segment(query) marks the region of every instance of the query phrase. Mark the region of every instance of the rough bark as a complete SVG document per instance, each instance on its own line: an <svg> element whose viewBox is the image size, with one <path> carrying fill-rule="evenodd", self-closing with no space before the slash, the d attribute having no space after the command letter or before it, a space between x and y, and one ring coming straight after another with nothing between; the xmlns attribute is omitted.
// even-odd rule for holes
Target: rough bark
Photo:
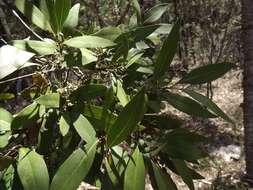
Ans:
<svg viewBox="0 0 253 190"><path fill-rule="evenodd" d="M243 81L244 93L244 120L245 140L245 147L246 163L246 167L247 177L251 183L252 181L253 183L253 4L252 0L242 0L242 13L243 31L242 35L244 55L244 77Z"/></svg>

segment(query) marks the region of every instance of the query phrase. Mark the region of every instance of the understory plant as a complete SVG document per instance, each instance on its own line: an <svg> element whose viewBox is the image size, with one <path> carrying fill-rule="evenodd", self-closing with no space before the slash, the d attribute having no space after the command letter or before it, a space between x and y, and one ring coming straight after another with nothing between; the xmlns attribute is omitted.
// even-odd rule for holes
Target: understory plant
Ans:
<svg viewBox="0 0 253 190"><path fill-rule="evenodd" d="M197 147L197 143L203 141L204 137L189 131L183 125L183 120L176 116L162 112L165 104L169 104L176 109L195 117L210 118L220 117L229 122L234 123L218 106L205 96L193 90L193 86L208 83L220 77L235 66L230 63L222 63L209 65L192 70L182 78L178 79L170 68L171 64L176 53L180 34L180 19L173 24L159 24L159 20L170 4L160 4L143 13L137 0L132 0L133 13L128 24L124 24L84 31L79 30L78 24L80 4L71 5L71 0L41 0L35 5L26 0L16 0L15 5L21 18L26 18L31 24L29 28L37 39L14 40L11 44L0 47L0 81L1 89L23 78L30 78L30 85L21 91L20 95L27 104L19 112L12 114L4 108L0 108L0 190L76 190L82 181L107 190L145 190L145 180L148 176L154 189L161 190L176 190L177 186L171 177L172 173L181 177L190 189L194 189L193 179L203 179L191 166L207 155ZM1 97L6 97L7 92L1 91ZM33 73L21 75L25 71Z"/></svg>

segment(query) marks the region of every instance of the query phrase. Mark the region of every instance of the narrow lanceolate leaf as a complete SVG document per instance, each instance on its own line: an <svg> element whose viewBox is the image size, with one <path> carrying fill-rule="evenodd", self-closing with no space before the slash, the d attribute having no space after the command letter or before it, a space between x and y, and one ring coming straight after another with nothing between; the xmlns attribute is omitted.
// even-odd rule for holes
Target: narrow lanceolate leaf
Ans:
<svg viewBox="0 0 253 190"><path fill-rule="evenodd" d="M148 10L146 14L145 12L144 19L144 24L154 23L154 22L158 21L161 17L166 11L168 8L168 4L164 3L166 4L160 4L156 6L155 6L149 10Z"/></svg>
<svg viewBox="0 0 253 190"><path fill-rule="evenodd" d="M57 32L61 32L63 25L67 17L68 17L71 6L71 1L69 0L55 0L55 7L56 15L58 26L59 27L58 29L59 31Z"/></svg>
<svg viewBox="0 0 253 190"><path fill-rule="evenodd" d="M69 113L65 112L66 113L63 113L59 121L59 126L61 134L64 136L69 132L69 130L71 123L71 119Z"/></svg>
<svg viewBox="0 0 253 190"><path fill-rule="evenodd" d="M126 93L123 87L122 82L114 77L113 78L113 85L112 83L113 90L116 95L122 106L126 106L129 102L130 100L130 96L126 94Z"/></svg>
<svg viewBox="0 0 253 190"><path fill-rule="evenodd" d="M103 96L105 93L107 89L106 86L98 84L91 84L83 86L80 87L72 93L70 97L73 99L80 101L84 101L91 100L98 97L99 96Z"/></svg>
<svg viewBox="0 0 253 190"><path fill-rule="evenodd" d="M137 147L132 156L129 160L125 173L124 180L124 190L144 190L145 188L145 167L143 158L142 154Z"/></svg>
<svg viewBox="0 0 253 190"><path fill-rule="evenodd" d="M35 53L37 53L41 55L48 55L53 54L55 53L57 48L56 44L53 40L49 40L49 39L44 41L26 40L14 40L13 43L14 46L20 49Z"/></svg>
<svg viewBox="0 0 253 190"><path fill-rule="evenodd" d="M45 0L47 6L45 10L44 8L44 12L46 11L48 12L46 12L49 19L50 24L52 28L52 31L56 34L58 34L59 30L59 27L56 13L55 8L55 0Z"/></svg>
<svg viewBox="0 0 253 190"><path fill-rule="evenodd" d="M135 9L137 16L138 23L140 23L141 19L141 10L140 5L138 1L139 0L132 0L133 8Z"/></svg>
<svg viewBox="0 0 253 190"><path fill-rule="evenodd" d="M68 40L63 43L65 44L72 47L79 48L103 48L110 47L116 45L114 42L110 41L110 40L95 36L90 36L86 35L86 36L75 37Z"/></svg>
<svg viewBox="0 0 253 190"><path fill-rule="evenodd" d="M187 97L176 94L171 93L167 92L165 96L167 102L174 107L179 110L190 115L199 117L208 118L213 118L218 117L210 112L197 102Z"/></svg>
<svg viewBox="0 0 253 190"><path fill-rule="evenodd" d="M9 137L11 136L11 131L10 133L11 127L11 123L13 119L13 116L6 110L2 108L0 108L0 148L3 148L7 146L9 141Z"/></svg>
<svg viewBox="0 0 253 190"><path fill-rule="evenodd" d="M183 91L185 92L194 99L199 102L205 106L214 113L218 116L219 116L225 120L233 124L234 125L235 125L234 121L227 116L214 102L205 96L203 96L203 95L191 90L187 89Z"/></svg>
<svg viewBox="0 0 253 190"><path fill-rule="evenodd" d="M98 59L95 53L85 48L81 48L80 51L81 51L82 59L82 65L84 65L84 66L97 61Z"/></svg>
<svg viewBox="0 0 253 190"><path fill-rule="evenodd" d="M157 59L157 63L155 65L154 75L156 79L158 79L162 76L164 75L172 61L176 53L180 34L180 21L177 21L173 27L170 33L166 39L164 43Z"/></svg>
<svg viewBox="0 0 253 190"><path fill-rule="evenodd" d="M75 128L80 137L87 143L89 143L93 142L96 138L96 132L90 122L81 114L79 116L72 121ZM73 115L72 118L73 120Z"/></svg>
<svg viewBox="0 0 253 190"><path fill-rule="evenodd" d="M179 174L182 178L185 183L186 183L190 190L194 190L195 189L194 186L192 176L190 171L186 164L183 160L173 159L172 161L175 167Z"/></svg>
<svg viewBox="0 0 253 190"><path fill-rule="evenodd" d="M18 173L23 186L25 190L48 190L49 188L49 176L45 162L42 157L42 156L38 154L34 151L26 148L21 148L19 151L19 158L17 168Z"/></svg>
<svg viewBox="0 0 253 190"><path fill-rule="evenodd" d="M184 129L179 128L163 136L164 139L162 143L162 151L169 155L169 157L174 158L191 161L198 160L198 159L206 157L207 155L199 149L195 144L199 142L204 140L202 136L191 133Z"/></svg>
<svg viewBox="0 0 253 190"><path fill-rule="evenodd" d="M23 109L18 113L15 115L11 125L12 130L17 130L29 128L34 126L35 123L39 116L39 107L37 103L35 102L34 102Z"/></svg>
<svg viewBox="0 0 253 190"><path fill-rule="evenodd" d="M157 190L177 190L177 186L176 185L171 178L170 175L165 172L158 166L154 163L152 161L152 166L153 174L155 178L155 182L157 187Z"/></svg>
<svg viewBox="0 0 253 190"><path fill-rule="evenodd" d="M91 35L96 36L103 38L113 41L122 33L121 29L117 27L105 27L107 28L103 28L97 32Z"/></svg>
<svg viewBox="0 0 253 190"><path fill-rule="evenodd" d="M84 151L80 148L73 152L69 157L60 167L53 178L50 190L73 190L77 189L77 188L88 173L92 165L95 156L96 150L96 148L98 141L95 141L94 143L88 146L86 146L86 150Z"/></svg>
<svg viewBox="0 0 253 190"><path fill-rule="evenodd" d="M74 5L70 10L68 16L65 21L63 26L64 28L68 28L72 29L76 27L77 27L79 18L80 4L81 3L78 3Z"/></svg>
<svg viewBox="0 0 253 190"><path fill-rule="evenodd" d="M50 94L43 95L38 98L35 100L38 104L43 105L49 108L59 108L60 104L60 94L58 93L48 93Z"/></svg>
<svg viewBox="0 0 253 190"><path fill-rule="evenodd" d="M118 144L127 139L127 138L135 129L137 125L142 119L146 111L146 99L145 90L143 89L126 105L116 121L108 130L107 137L107 146L110 147L114 146Z"/></svg>
<svg viewBox="0 0 253 190"><path fill-rule="evenodd" d="M43 30L50 31L52 30L50 26L49 22L47 18L36 6L32 5L29 1L25 0L15 0L15 4L16 6L19 10L21 12L34 24Z"/></svg>
<svg viewBox="0 0 253 190"><path fill-rule="evenodd" d="M217 64L211 64L197 68L191 71L180 80L179 83L194 84L201 84L210 82L215 80L221 77L230 70L235 67L235 65L230 63L219 63Z"/></svg>
<svg viewBox="0 0 253 190"><path fill-rule="evenodd" d="M30 60L34 55L33 53L30 53L19 49L13 46L7 45L0 47L0 79L2 79L7 76L20 69L26 64L26 62Z"/></svg>

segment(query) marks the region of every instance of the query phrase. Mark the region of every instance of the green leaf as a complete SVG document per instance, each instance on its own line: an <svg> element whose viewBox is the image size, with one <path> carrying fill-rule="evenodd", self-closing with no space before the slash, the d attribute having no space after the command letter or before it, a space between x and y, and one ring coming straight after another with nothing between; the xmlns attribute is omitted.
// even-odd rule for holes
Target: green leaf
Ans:
<svg viewBox="0 0 253 190"><path fill-rule="evenodd" d="M98 97L99 96L103 96L105 93L107 89L106 86L98 84L90 84L88 85L82 86L80 87L71 94L70 98L80 101L85 101L94 99Z"/></svg>
<svg viewBox="0 0 253 190"><path fill-rule="evenodd" d="M13 117L11 113L6 110L2 108L0 108L0 134L2 133L10 130L10 126L13 119Z"/></svg>
<svg viewBox="0 0 253 190"><path fill-rule="evenodd" d="M14 190L13 184L15 183L14 180L14 167L12 165L8 167L4 172L4 174L3 172L1 177L1 171L0 174L0 180L1 178L0 186L1 187L3 187L3 190ZM1 183L2 182L4 183L3 186L1 186L2 185Z"/></svg>
<svg viewBox="0 0 253 190"><path fill-rule="evenodd" d="M99 59L97 58L95 53L85 48L80 48L82 57L82 65L84 66L97 61Z"/></svg>
<svg viewBox="0 0 253 190"><path fill-rule="evenodd" d="M162 77L164 75L172 61L176 53L179 39L180 35L180 26L181 22L179 21L177 21L173 27L170 33L163 44L163 45L160 51L159 55L157 59L157 63L155 65L154 75L156 79L158 79Z"/></svg>
<svg viewBox="0 0 253 190"><path fill-rule="evenodd" d="M117 118L116 116L106 109L104 109L105 107L102 108L102 107L90 105L86 105L84 110L82 114L89 120L96 130L100 130L105 131L103 130L107 131L107 129L111 127L116 120Z"/></svg>
<svg viewBox="0 0 253 190"><path fill-rule="evenodd" d="M159 147L163 152L167 153L170 157L175 158L191 161L197 160L201 158L208 156L200 150L195 144L205 139L201 136L193 133L191 133L184 129L179 128L167 134L163 137L162 145Z"/></svg>
<svg viewBox="0 0 253 190"><path fill-rule="evenodd" d="M27 128L33 127L37 120L39 116L39 107L36 102L34 102L21 110L20 112L15 115L11 125L11 129L14 130L26 129Z"/></svg>
<svg viewBox="0 0 253 190"><path fill-rule="evenodd" d="M81 114L75 118L73 122L73 125L75 128L80 137L87 143L94 142L94 139L96 139L96 132L90 122ZM73 119L74 117L72 116L71 118ZM75 114L77 113L73 113L73 115Z"/></svg>
<svg viewBox="0 0 253 190"><path fill-rule="evenodd" d="M56 44L53 40L47 39L44 40L46 41L25 40L14 40L13 43L14 46L20 49L35 53L37 53L41 55L48 55L56 53L57 48Z"/></svg>
<svg viewBox="0 0 253 190"><path fill-rule="evenodd" d="M114 76L112 79L113 85L112 83L114 93L115 93L122 106L126 106L129 102L130 100L130 96L126 94L126 93L123 87L122 83L118 78L117 80Z"/></svg>
<svg viewBox="0 0 253 190"><path fill-rule="evenodd" d="M159 20L163 14L167 11L168 7L168 4L166 3L162 4L160 4L153 7L149 10L147 12L144 16L144 24L148 24L153 23Z"/></svg>
<svg viewBox="0 0 253 190"><path fill-rule="evenodd" d="M63 27L63 25L69 14L69 13L71 6L71 1L69 0L55 0L55 7L56 15L58 26L58 32L62 32L61 31Z"/></svg>
<svg viewBox="0 0 253 190"><path fill-rule="evenodd" d="M171 105L177 109L181 111L190 115L199 117L208 118L213 118L217 117L217 116L211 113L201 105L197 102L187 97L176 94L175 94L168 92L164 95L166 97L166 101Z"/></svg>
<svg viewBox="0 0 253 190"><path fill-rule="evenodd" d="M124 180L124 190L144 190L145 188L145 167L143 158L142 154L137 147L134 152L132 156L129 160L125 173Z"/></svg>
<svg viewBox="0 0 253 190"><path fill-rule="evenodd" d="M11 131L10 133L11 127L11 123L13 119L12 115L6 110L2 108L0 108L0 149L6 147L8 145L9 139L11 135Z"/></svg>
<svg viewBox="0 0 253 190"><path fill-rule="evenodd" d="M49 188L49 175L47 169L47 167L41 155L38 154L34 151L30 150L26 148L21 148L19 151L19 158L17 168L18 173L23 186L25 190L48 190Z"/></svg>
<svg viewBox="0 0 253 190"><path fill-rule="evenodd" d="M84 151L80 148L73 152L69 157L60 167L53 178L50 190L73 190L77 189L77 188L88 173L92 165L96 152L96 148L98 141L95 141L92 145L88 146L86 146L86 150Z"/></svg>
<svg viewBox="0 0 253 190"><path fill-rule="evenodd" d="M49 19L50 24L54 33L57 34L58 34L60 30L58 29L60 28L58 24L58 20L57 18L55 4L55 0L45 0L46 2L47 8L47 13L45 8L44 11L45 12L46 12Z"/></svg>
<svg viewBox="0 0 253 190"><path fill-rule="evenodd" d="M15 98L15 94L11 93L0 93L0 100L10 100Z"/></svg>
<svg viewBox="0 0 253 190"><path fill-rule="evenodd" d="M29 1L25 0L15 0L15 4L19 11L23 13L31 22L43 30L48 31L52 31L51 27L47 18L36 6L32 5Z"/></svg>
<svg viewBox="0 0 253 190"><path fill-rule="evenodd" d="M191 71L181 79L178 83L195 84L201 84L210 82L215 80L221 77L230 70L235 67L235 65L230 63L219 63L217 64L211 64L197 68Z"/></svg>
<svg viewBox="0 0 253 190"><path fill-rule="evenodd" d="M72 29L76 27L77 27L79 18L80 4L81 3L78 3L74 5L70 10L68 16L65 21L63 26L64 28L68 28Z"/></svg>
<svg viewBox="0 0 253 190"><path fill-rule="evenodd" d="M170 175L165 172L158 166L154 163L152 161L152 168L156 183L157 189L160 190L177 190L177 186L176 185L171 178Z"/></svg>
<svg viewBox="0 0 253 190"><path fill-rule="evenodd" d="M69 131L69 130L71 123L71 119L69 113L65 112L66 113L62 113L62 115L59 121L59 125L60 131L62 135L62 136L66 136Z"/></svg>
<svg viewBox="0 0 253 190"><path fill-rule="evenodd" d="M120 36L122 32L120 28L116 27L114 27L108 26L110 27L103 28L97 32L91 35L96 36L106 39L113 41L119 36Z"/></svg>
<svg viewBox="0 0 253 190"><path fill-rule="evenodd" d="M35 100L38 104L43 105L49 108L59 108L60 106L60 94L58 93L48 93L50 94L43 95L38 98Z"/></svg>
<svg viewBox="0 0 253 190"><path fill-rule="evenodd" d="M233 124L234 125L235 125L234 121L231 120L217 105L211 100L205 96L203 96L203 95L191 90L187 89L185 89L184 92L186 93L197 101L204 105L205 106L210 110L216 114L218 116L219 116L225 120Z"/></svg>
<svg viewBox="0 0 253 190"><path fill-rule="evenodd" d="M138 1L139 0L132 0L132 3L137 15L138 24L139 22L140 24L141 18L141 10L140 5Z"/></svg>
<svg viewBox="0 0 253 190"><path fill-rule="evenodd" d="M115 43L107 39L101 38L102 37L93 36L83 35L85 36L75 37L70 39L64 42L64 44L65 44L72 47L79 48L103 48L110 47L116 45Z"/></svg>
<svg viewBox="0 0 253 190"><path fill-rule="evenodd" d="M114 146L120 143L126 139L136 128L137 124L142 120L143 116L146 111L146 100L147 98L145 94L145 90L143 89L126 105L116 121L108 130L107 137L107 146L110 147Z"/></svg>
<svg viewBox="0 0 253 190"><path fill-rule="evenodd" d="M165 115L146 115L144 116L144 120L145 120L151 125L157 128L162 129L171 129L178 128L182 125L182 121L176 118L166 114L167 115L163 114Z"/></svg>
<svg viewBox="0 0 253 190"><path fill-rule="evenodd" d="M5 45L0 48L0 79L2 79L16 71L20 69L24 66L26 62L30 60L34 55L33 53L30 53L19 49L15 47L9 45Z"/></svg>
<svg viewBox="0 0 253 190"><path fill-rule="evenodd" d="M145 39L158 29L161 26L157 25L150 25L146 26L138 27L132 31L131 30L132 37L133 35L134 42L136 42L141 41Z"/></svg>
<svg viewBox="0 0 253 190"><path fill-rule="evenodd" d="M175 167L179 174L182 178L185 183L186 183L190 190L194 190L195 189L194 186L192 177L189 169L186 164L183 160L175 159L172 160L172 161Z"/></svg>

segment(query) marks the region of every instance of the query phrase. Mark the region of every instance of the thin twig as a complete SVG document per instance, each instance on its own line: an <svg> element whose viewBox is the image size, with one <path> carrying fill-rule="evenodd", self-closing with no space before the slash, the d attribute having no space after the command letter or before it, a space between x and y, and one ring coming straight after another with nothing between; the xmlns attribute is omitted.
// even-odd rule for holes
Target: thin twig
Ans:
<svg viewBox="0 0 253 190"><path fill-rule="evenodd" d="M45 40L40 36L28 26L18 14L15 10L12 10L12 12L17 19L31 32L32 32L33 36L34 35L39 39L43 41Z"/></svg>
<svg viewBox="0 0 253 190"><path fill-rule="evenodd" d="M53 70L49 70L40 72L36 72L24 75L10 79L4 80L5 81L0 81L0 85L6 83L14 81L21 79L26 78L39 74L43 74L55 71L55 69L51 69Z"/></svg>

